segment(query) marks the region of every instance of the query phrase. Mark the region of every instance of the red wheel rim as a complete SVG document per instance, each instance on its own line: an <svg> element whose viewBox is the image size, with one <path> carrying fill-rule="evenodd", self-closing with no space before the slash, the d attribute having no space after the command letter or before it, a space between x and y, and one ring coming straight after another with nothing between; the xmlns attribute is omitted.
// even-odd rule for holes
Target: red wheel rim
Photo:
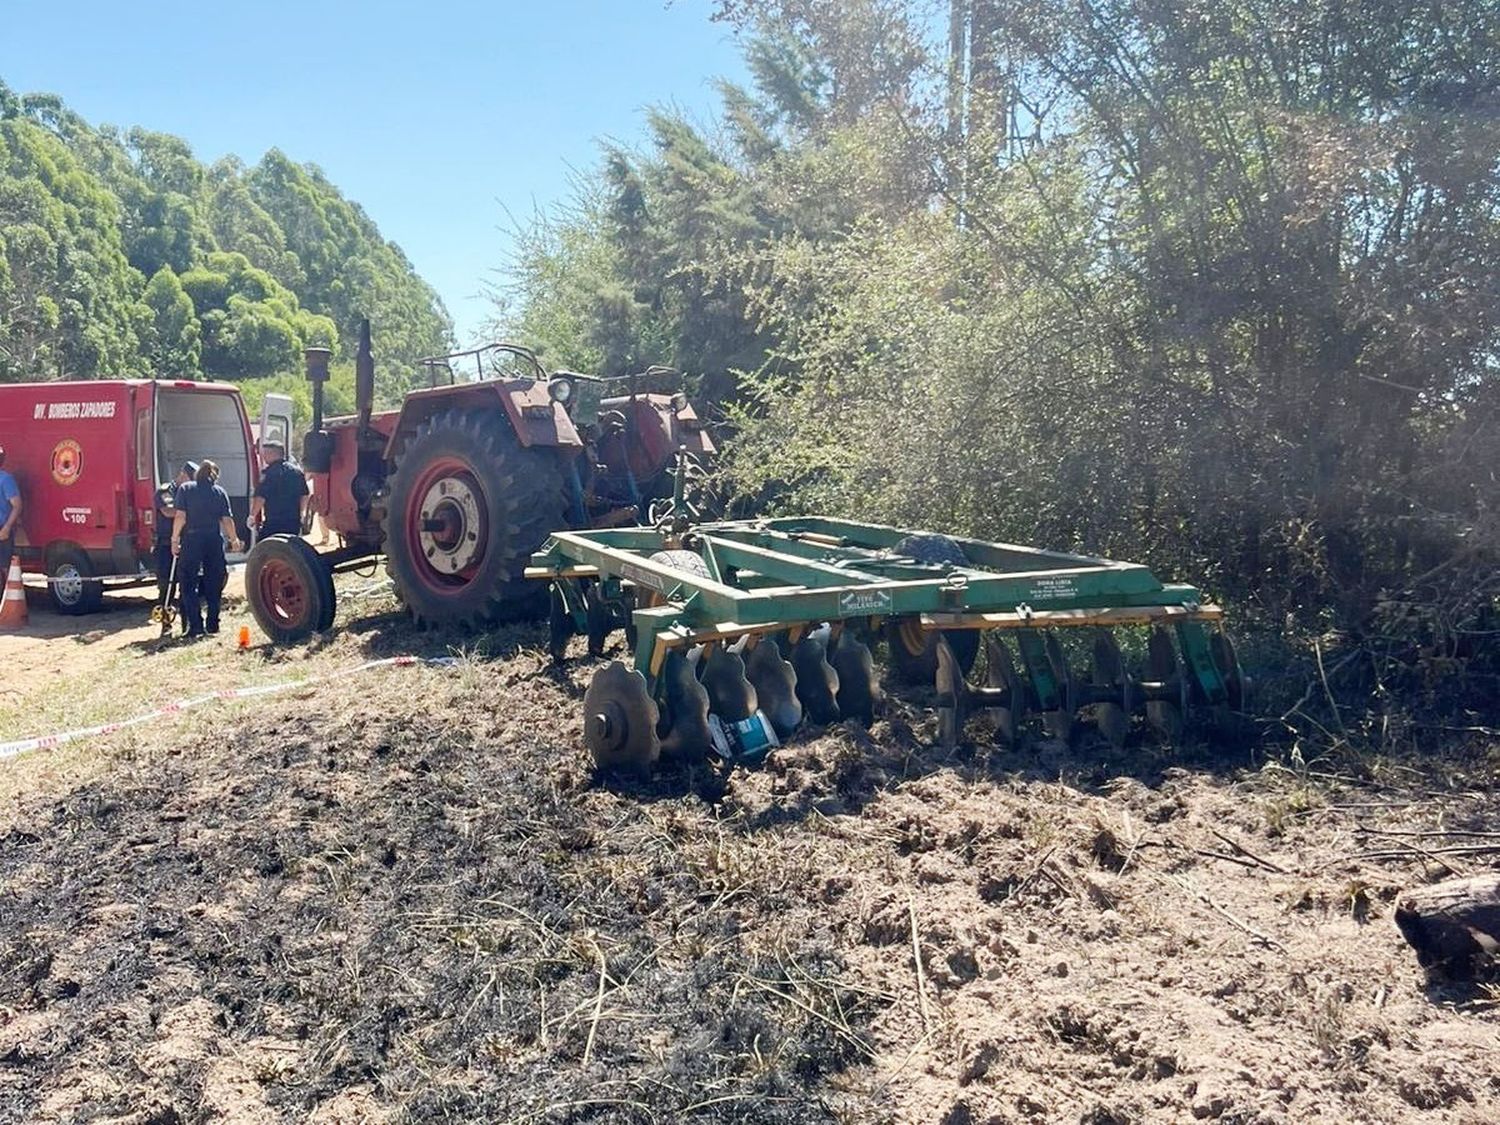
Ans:
<svg viewBox="0 0 1500 1125"><path fill-rule="evenodd" d="M260 570L257 583L261 602L278 625L285 628L296 628L305 624L310 611L311 599L300 572L290 564L280 559L272 559L266 561Z"/></svg>
<svg viewBox="0 0 1500 1125"><path fill-rule="evenodd" d="M487 501L484 488L468 462L454 455L432 459L414 480L403 519L403 531L415 578L431 591L440 595L457 593L473 582L485 559L489 539Z"/></svg>

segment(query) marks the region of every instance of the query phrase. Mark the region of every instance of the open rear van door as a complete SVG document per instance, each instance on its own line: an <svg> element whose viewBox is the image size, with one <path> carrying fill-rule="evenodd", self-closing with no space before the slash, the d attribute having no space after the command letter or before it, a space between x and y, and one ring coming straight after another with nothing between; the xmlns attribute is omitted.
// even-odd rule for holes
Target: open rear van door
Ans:
<svg viewBox="0 0 1500 1125"><path fill-rule="evenodd" d="M181 381L157 384L157 458L159 479L170 480L183 461L215 460L220 470L219 484L228 494L240 539L248 539L247 523L251 496L260 472L254 442L243 402L235 387Z"/></svg>
<svg viewBox="0 0 1500 1125"><path fill-rule="evenodd" d="M279 394L268 394L264 397L257 436L257 454L261 453L263 443L267 441L277 441L285 448L289 457L293 454L292 446L293 402L290 396Z"/></svg>

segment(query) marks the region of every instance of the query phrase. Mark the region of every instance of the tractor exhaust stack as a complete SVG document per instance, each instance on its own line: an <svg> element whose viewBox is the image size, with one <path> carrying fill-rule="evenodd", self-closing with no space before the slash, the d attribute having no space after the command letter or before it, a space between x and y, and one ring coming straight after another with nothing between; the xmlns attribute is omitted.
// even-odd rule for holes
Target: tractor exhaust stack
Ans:
<svg viewBox="0 0 1500 1125"><path fill-rule="evenodd" d="M324 430L325 386L329 378L330 349L321 347L308 347L304 352L306 377L312 387L312 416L310 430L304 437L302 457L304 467L313 472L328 472L331 466L333 446L332 437Z"/></svg>
<svg viewBox="0 0 1500 1125"><path fill-rule="evenodd" d="M355 362L355 393L359 432L362 436L368 432L373 409L374 393L374 362L372 350L369 318L361 318L358 345Z"/></svg>

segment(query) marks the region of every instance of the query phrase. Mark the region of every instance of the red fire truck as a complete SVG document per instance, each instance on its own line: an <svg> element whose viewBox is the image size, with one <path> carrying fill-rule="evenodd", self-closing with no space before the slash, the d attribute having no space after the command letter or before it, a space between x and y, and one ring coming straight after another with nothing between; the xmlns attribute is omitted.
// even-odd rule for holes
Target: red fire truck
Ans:
<svg viewBox="0 0 1500 1125"><path fill-rule="evenodd" d="M6 469L15 475L24 501L16 550L24 572L46 575L53 604L61 613L78 614L97 610L105 587L140 585L154 581L155 494L185 460L215 460L244 539L251 494L258 472L257 445L239 390L234 385L178 380L95 380L0 385L0 443L6 448ZM258 433L285 441L291 432L291 400L270 394L266 400Z"/></svg>

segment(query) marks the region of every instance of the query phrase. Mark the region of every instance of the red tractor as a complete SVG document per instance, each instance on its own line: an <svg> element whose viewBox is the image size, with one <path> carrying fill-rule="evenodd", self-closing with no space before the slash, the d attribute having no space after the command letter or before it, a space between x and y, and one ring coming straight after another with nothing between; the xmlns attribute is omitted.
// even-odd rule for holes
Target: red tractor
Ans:
<svg viewBox="0 0 1500 1125"><path fill-rule="evenodd" d="M305 359L314 397L311 429L304 438L302 463L313 485L312 507L342 544L321 553L300 537L273 536L256 543L246 565L246 592L258 624L274 642L290 643L331 626L336 605L332 574L384 553L396 594L420 624L483 626L545 611L546 591L521 576L531 556L555 529L619 526L647 519L652 505L671 497L680 465L692 465L715 448L683 394L641 390L661 381L665 368L612 380L543 368L529 349L502 343L422 361L432 386L408 393L399 410L374 412L374 361L368 321L362 323L356 362L356 415L323 419L323 402L330 352L309 348ZM460 359L474 362L475 378L460 381L453 368Z"/></svg>

